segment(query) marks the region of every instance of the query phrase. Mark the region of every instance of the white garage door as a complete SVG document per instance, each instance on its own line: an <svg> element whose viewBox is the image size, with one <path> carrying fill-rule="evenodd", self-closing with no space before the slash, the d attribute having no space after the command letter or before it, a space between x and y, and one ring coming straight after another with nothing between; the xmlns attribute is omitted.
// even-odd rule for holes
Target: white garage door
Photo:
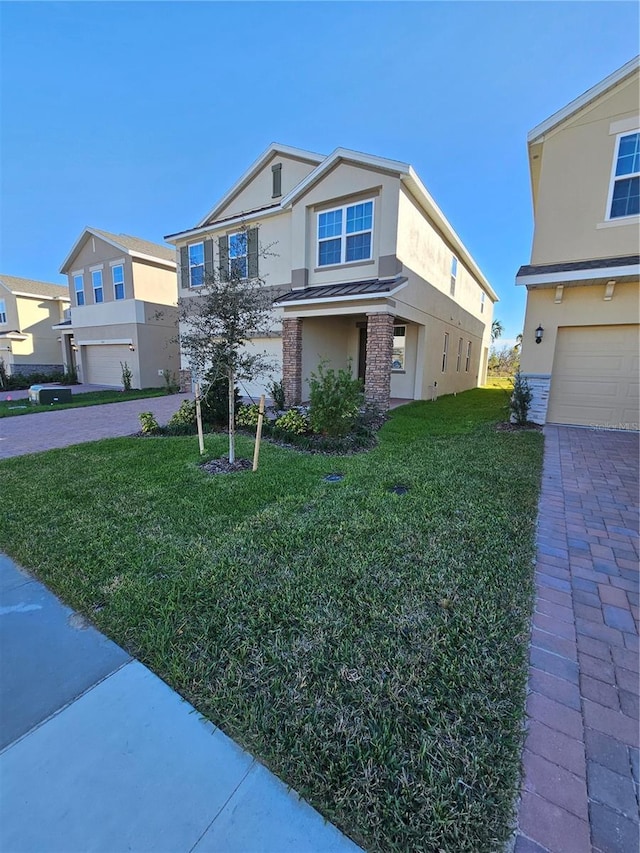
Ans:
<svg viewBox="0 0 640 853"><path fill-rule="evenodd" d="M132 369L132 354L127 345L114 344L112 345L90 345L82 347L83 381L87 383L109 385L116 387L122 386L122 372L121 363L127 362Z"/></svg>
<svg viewBox="0 0 640 853"><path fill-rule="evenodd" d="M555 351L547 421L553 423L600 426L621 429L638 429L639 386L639 327L635 325L569 327L559 328Z"/></svg>

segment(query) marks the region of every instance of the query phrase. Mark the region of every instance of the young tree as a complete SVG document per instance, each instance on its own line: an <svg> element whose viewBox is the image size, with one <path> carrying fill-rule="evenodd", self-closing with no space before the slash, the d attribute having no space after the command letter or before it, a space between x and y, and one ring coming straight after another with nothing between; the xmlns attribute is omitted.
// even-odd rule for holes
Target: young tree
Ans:
<svg viewBox="0 0 640 853"><path fill-rule="evenodd" d="M266 352L252 352L252 338L265 336L272 328L272 296L262 280L248 269L246 246L247 229L242 232L245 245L244 254L236 239L235 257L224 256L217 270L207 271L203 274L203 282L193 294L178 300L179 315L181 331L180 344L195 377L199 380L206 374L212 381L226 379L228 386L229 463L235 462L235 384L237 380L249 380L272 369L273 365Z"/></svg>

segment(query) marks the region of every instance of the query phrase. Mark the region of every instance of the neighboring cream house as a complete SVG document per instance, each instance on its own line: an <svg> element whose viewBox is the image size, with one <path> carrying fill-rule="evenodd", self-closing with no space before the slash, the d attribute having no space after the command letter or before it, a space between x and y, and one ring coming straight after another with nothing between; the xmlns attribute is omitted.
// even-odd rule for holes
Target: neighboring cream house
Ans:
<svg viewBox="0 0 640 853"><path fill-rule="evenodd" d="M132 388L163 386L163 369L177 375L179 369L176 266L173 249L122 233L118 235L92 228L85 228L61 267L60 272L68 276L71 299L70 320L57 326L56 330L62 337L64 363L77 369L80 381L117 387L122 385L122 365L126 362L132 373Z"/></svg>
<svg viewBox="0 0 640 853"><path fill-rule="evenodd" d="M51 326L63 320L65 311L69 306L69 294L67 286L0 274L0 356L9 374L49 373L64 370L60 354L59 333L53 330Z"/></svg>
<svg viewBox="0 0 640 853"><path fill-rule="evenodd" d="M527 287L527 303L520 368L535 392L531 417L538 423L549 422L626 429L639 429L638 393L640 266L640 65L637 57L529 132L528 143L535 225L531 262L518 271L516 283Z"/></svg>
<svg viewBox="0 0 640 853"><path fill-rule="evenodd" d="M229 274L230 268L250 277L259 276L274 294L277 320L270 338L251 342L257 349L269 351L280 366L275 376L282 376L289 405L308 399L308 377L323 358L336 368L351 366L364 381L366 398L386 409L391 398L422 399L475 387L485 382L494 301L498 298L470 254L409 164L338 148L328 157L273 143L194 228L164 238L178 248L181 297L196 293L209 273ZM240 387L244 393L259 394L265 388L265 379ZM261 247L271 247L266 257L261 255Z"/></svg>

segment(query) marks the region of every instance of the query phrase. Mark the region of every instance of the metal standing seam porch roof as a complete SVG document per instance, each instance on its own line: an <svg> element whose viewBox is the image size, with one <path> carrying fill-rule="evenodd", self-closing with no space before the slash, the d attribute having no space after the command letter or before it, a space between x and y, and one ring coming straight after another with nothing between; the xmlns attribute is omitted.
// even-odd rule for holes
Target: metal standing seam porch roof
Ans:
<svg viewBox="0 0 640 853"><path fill-rule="evenodd" d="M381 279L377 278L352 282L313 286L302 289L292 290L274 300L274 305L285 305L295 303L310 303L322 301L328 301L352 299L356 300L361 297L371 298L388 296L402 287L409 279L405 276L397 276L390 279Z"/></svg>

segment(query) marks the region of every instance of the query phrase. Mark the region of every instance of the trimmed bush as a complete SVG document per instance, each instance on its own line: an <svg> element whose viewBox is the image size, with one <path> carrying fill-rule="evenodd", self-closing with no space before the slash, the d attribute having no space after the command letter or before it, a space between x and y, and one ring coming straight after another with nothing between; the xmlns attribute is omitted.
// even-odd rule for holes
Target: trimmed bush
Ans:
<svg viewBox="0 0 640 853"><path fill-rule="evenodd" d="M259 405L255 404L250 405L241 405L236 412L236 424L241 427L250 428L256 427L258 423L259 413Z"/></svg>
<svg viewBox="0 0 640 853"><path fill-rule="evenodd" d="M275 428L283 431L287 433L291 433L301 435L309 431L309 423L306 417L298 409L290 409L277 419L274 424Z"/></svg>
<svg viewBox="0 0 640 853"><path fill-rule="evenodd" d="M326 368L327 361L321 361L316 371L311 373L310 384L310 423L314 432L336 437L345 436L352 431L360 409L364 403L364 394L361 379L351 377L351 363L347 370L341 369L337 371L331 368Z"/></svg>

